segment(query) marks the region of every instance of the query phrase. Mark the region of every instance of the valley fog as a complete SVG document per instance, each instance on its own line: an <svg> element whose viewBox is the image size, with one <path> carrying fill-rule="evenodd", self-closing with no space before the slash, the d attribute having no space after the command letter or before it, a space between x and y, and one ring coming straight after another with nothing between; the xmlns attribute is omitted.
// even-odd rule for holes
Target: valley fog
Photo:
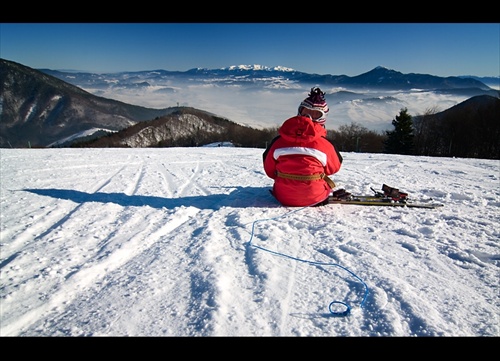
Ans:
<svg viewBox="0 0 500 361"><path fill-rule="evenodd" d="M256 128L278 127L288 118L295 115L299 104L306 97L311 87L297 85L293 87L270 89L247 89L241 86L195 85L171 85L166 92L164 86L150 86L137 89L123 88L94 89L90 88L82 88L95 95L124 102L130 104L158 109L177 106L188 106L207 111L241 124ZM330 110L327 120L327 129L336 129L340 126L356 123L370 130L378 131L393 130L392 121L402 108L407 108L410 115L414 116L423 114L430 110L434 113L443 111L467 100L470 96L463 96L440 94L430 91L361 91L323 87Z"/></svg>

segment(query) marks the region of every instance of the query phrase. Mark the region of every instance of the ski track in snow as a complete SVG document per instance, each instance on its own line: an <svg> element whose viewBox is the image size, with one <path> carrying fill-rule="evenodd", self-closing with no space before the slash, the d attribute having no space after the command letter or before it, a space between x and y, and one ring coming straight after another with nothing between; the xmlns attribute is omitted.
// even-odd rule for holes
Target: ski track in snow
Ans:
<svg viewBox="0 0 500 361"><path fill-rule="evenodd" d="M446 204L443 209L431 210L333 205L308 209L281 207L268 192L273 182L262 172L262 149L216 148L168 148L160 149L85 149L1 150L1 288L1 335L38 336L440 336L499 335L498 269L500 257L498 249L499 163L492 160L410 157L396 155L344 153L344 166L333 178L336 184L352 193L371 194L370 186L379 190L383 183L400 188L416 198L430 198ZM333 300L350 305L350 317L334 317L327 308ZM360 307L366 291L369 295Z"/></svg>

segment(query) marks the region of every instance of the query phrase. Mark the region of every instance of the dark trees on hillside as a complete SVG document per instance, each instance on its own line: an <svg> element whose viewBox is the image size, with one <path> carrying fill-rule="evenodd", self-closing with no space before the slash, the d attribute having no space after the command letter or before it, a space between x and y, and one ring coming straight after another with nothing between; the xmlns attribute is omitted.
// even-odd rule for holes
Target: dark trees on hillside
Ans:
<svg viewBox="0 0 500 361"><path fill-rule="evenodd" d="M413 142L414 138L412 117L408 114L408 110L405 108L400 111L398 116L391 122L395 129L392 131L386 131L387 138L385 142L385 153L394 154L400 154L409 155L413 154L414 143Z"/></svg>
<svg viewBox="0 0 500 361"><path fill-rule="evenodd" d="M481 100L485 102L480 106L475 102L463 104L460 108L434 115L432 110L428 110L424 115L415 117L414 123L415 135L415 145L414 154L419 155L491 159L500 159L500 124L499 120L500 108L500 101L497 97L492 99L486 98Z"/></svg>
<svg viewBox="0 0 500 361"><path fill-rule="evenodd" d="M435 107L427 110L424 114L413 118L414 138L414 149L416 154L429 156L434 153L436 148L437 143L439 142L441 137L436 137L435 130L433 125L432 116L437 112Z"/></svg>
<svg viewBox="0 0 500 361"><path fill-rule="evenodd" d="M332 130L327 130L327 137L335 146L339 151L352 152L379 153L383 151L383 143L387 136L369 130L365 127L364 127L354 122L349 125L343 125L339 126L338 131Z"/></svg>
<svg viewBox="0 0 500 361"><path fill-rule="evenodd" d="M337 130L327 130L327 138L342 152L387 153L413 155L500 159L500 122L498 121L500 112L500 99L492 97L482 97L437 114L435 109L428 109L424 115L411 116L406 109L402 109L392 122L395 130L377 133L356 123L339 126ZM149 122L143 122L118 132L99 137L97 133L71 145L75 147L126 147L124 140L140 132L145 136L145 128L163 128L163 139L143 146L160 147L184 147L201 146L216 142L231 142L237 147L266 148L278 133L279 126L266 129L255 129L242 126L219 117L209 116L190 110L192 114L204 119L207 123L181 136L174 131L165 126L165 119L158 118ZM215 130L207 124L217 125Z"/></svg>

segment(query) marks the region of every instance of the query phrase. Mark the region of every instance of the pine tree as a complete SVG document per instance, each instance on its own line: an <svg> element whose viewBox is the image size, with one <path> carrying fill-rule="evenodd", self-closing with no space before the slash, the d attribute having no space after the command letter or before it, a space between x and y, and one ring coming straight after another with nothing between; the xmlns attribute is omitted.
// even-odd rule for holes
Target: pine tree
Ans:
<svg viewBox="0 0 500 361"><path fill-rule="evenodd" d="M399 116L396 116L392 123L395 129L392 131L386 131L387 138L384 143L385 147L385 153L394 154L401 154L408 155L413 154L414 143L413 142L414 138L412 117L408 113L407 107L400 110Z"/></svg>

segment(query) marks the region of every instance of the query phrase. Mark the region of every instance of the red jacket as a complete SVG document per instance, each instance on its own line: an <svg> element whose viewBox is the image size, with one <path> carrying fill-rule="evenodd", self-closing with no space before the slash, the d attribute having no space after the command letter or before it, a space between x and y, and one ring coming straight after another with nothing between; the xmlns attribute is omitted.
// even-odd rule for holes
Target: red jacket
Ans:
<svg viewBox="0 0 500 361"><path fill-rule="evenodd" d="M331 143L326 138L326 130L322 125L313 122L310 118L302 116L295 116L285 121L278 131L279 135L275 137L263 154L263 163L266 174L274 180L273 193L280 203L286 206L311 206L323 201L328 197L331 189L324 179L304 180L288 179L287 175L309 176L324 173L329 176L338 172L342 163L342 157ZM278 172L285 174L278 177Z"/></svg>

